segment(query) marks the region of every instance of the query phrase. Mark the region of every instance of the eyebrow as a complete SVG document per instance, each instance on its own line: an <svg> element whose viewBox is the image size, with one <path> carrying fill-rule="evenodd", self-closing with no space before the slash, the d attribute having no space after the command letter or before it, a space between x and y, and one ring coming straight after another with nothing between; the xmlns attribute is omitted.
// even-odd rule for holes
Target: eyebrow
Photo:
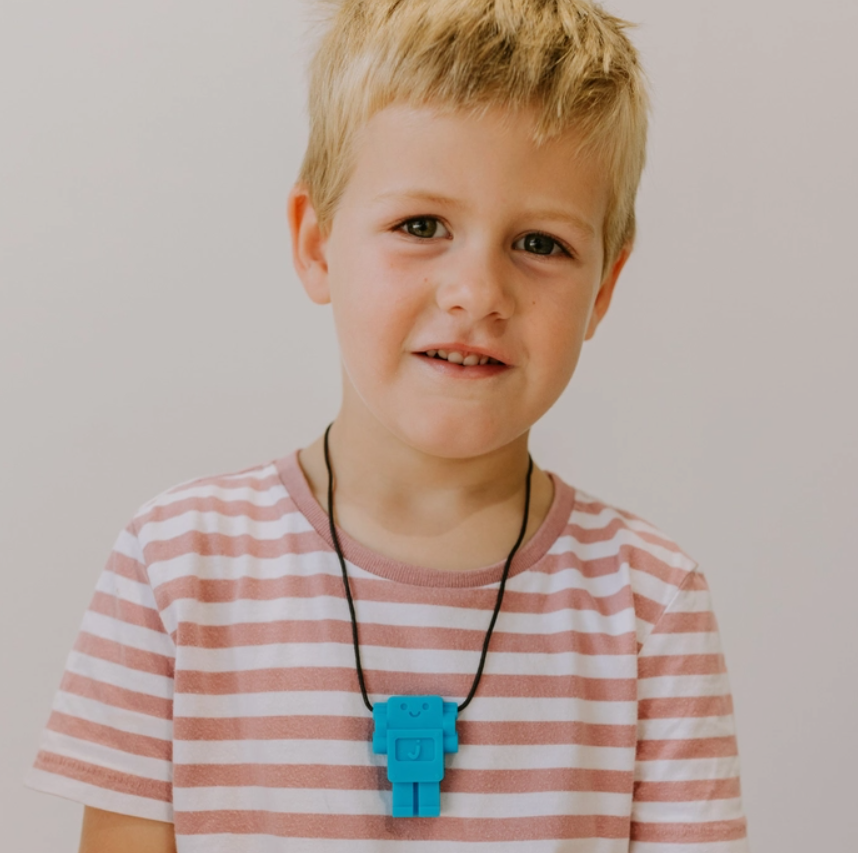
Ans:
<svg viewBox="0 0 858 853"><path fill-rule="evenodd" d="M391 198L423 201L440 206L445 206L460 210L467 206L458 199L427 191L417 190L407 190L403 191L391 191L380 194L371 201L373 205ZM571 211L555 208L540 208L526 211L527 218L550 219L565 222L582 231L590 237L596 237L595 229L589 221Z"/></svg>

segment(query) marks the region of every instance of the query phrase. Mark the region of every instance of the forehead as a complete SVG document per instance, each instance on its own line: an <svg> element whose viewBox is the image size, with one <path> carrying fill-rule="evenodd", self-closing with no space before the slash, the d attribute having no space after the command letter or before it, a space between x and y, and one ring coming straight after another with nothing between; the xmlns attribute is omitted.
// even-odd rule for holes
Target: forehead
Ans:
<svg viewBox="0 0 858 853"><path fill-rule="evenodd" d="M518 211L551 212L567 216L585 230L600 231L607 205L609 186L605 169L595 156L579 153L580 139L573 130L537 146L533 138L536 111L527 109L512 111L493 106L481 114L446 108L393 104L372 115L355 138L353 173L343 195L344 204L354 203L365 209L422 199L466 211Z"/></svg>

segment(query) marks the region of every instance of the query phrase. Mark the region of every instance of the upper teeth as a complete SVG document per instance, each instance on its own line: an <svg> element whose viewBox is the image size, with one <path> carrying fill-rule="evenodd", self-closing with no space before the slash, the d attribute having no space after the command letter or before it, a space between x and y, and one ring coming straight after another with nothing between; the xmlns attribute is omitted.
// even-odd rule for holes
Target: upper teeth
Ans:
<svg viewBox="0 0 858 853"><path fill-rule="evenodd" d="M484 365L491 362L499 365L500 362L495 359L486 356L482 356L472 353L466 355L459 351L449 351L441 349L439 350L427 350L426 355L430 357L437 357L447 360L448 362L466 366Z"/></svg>

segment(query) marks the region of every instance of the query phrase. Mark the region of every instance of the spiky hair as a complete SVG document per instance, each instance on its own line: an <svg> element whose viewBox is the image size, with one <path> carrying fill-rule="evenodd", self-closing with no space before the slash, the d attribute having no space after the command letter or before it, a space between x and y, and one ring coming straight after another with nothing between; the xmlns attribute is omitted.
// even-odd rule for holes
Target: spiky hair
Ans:
<svg viewBox="0 0 858 853"><path fill-rule="evenodd" d="M307 188L324 233L329 231L340 198L353 168L355 134L376 112L393 103L481 112L497 105L507 110L537 108L533 139L537 145L573 129L579 153L596 154L609 179L610 191L603 236L605 272L635 235L635 200L645 160L649 104L646 81L637 52L624 31L634 25L608 14L598 3L581 0L315 0L323 33L309 65L309 142L298 178Z"/></svg>

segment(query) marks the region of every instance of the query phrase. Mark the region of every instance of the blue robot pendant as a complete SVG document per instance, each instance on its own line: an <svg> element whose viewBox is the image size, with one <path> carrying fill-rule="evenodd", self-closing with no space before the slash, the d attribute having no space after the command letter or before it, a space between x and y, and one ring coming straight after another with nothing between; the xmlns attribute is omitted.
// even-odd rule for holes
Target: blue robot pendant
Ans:
<svg viewBox="0 0 858 853"><path fill-rule="evenodd" d="M393 696L385 702L377 702L373 707L374 730L372 743L374 753L388 755L387 775L393 786L393 817L437 817L440 813L440 782L444 776L444 754L458 752L458 736L456 729L458 708L456 703L444 702L440 696Z"/></svg>

